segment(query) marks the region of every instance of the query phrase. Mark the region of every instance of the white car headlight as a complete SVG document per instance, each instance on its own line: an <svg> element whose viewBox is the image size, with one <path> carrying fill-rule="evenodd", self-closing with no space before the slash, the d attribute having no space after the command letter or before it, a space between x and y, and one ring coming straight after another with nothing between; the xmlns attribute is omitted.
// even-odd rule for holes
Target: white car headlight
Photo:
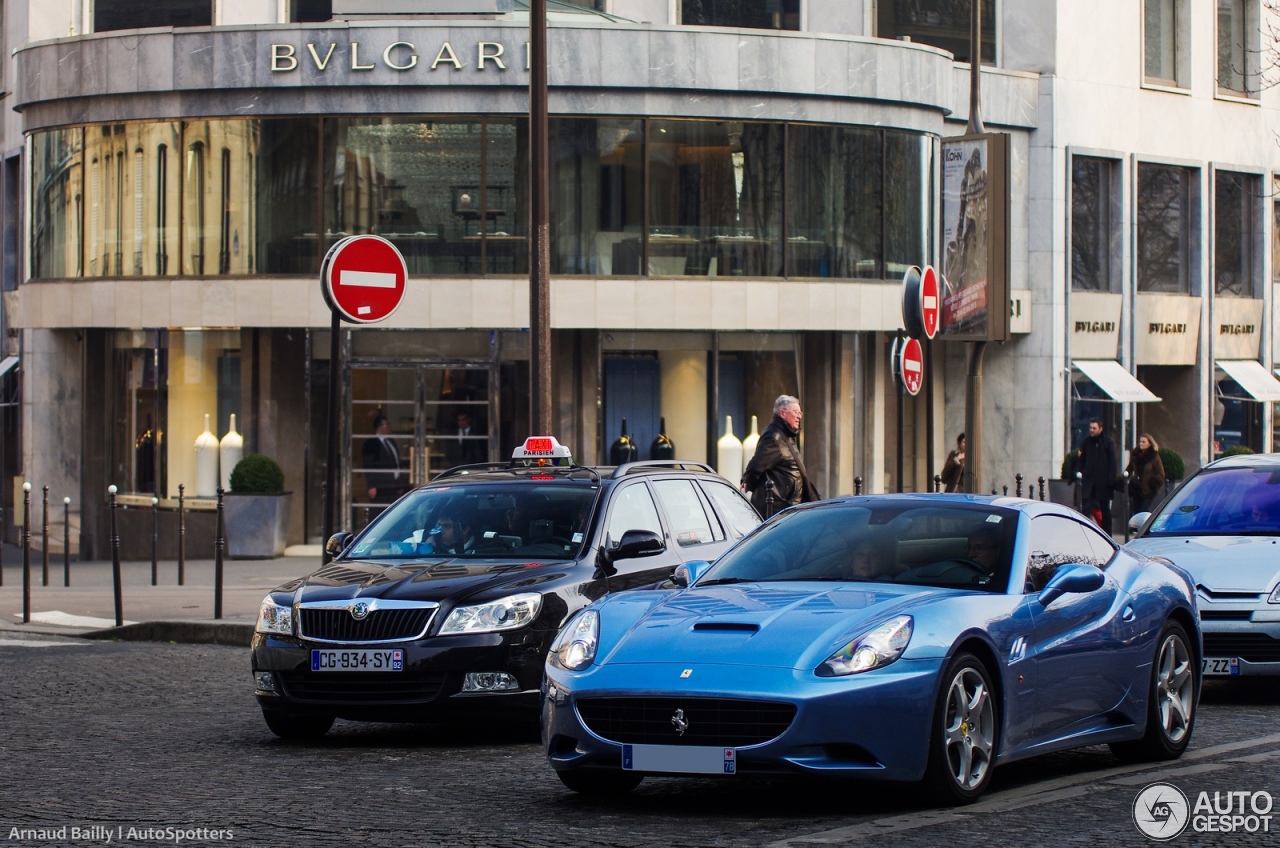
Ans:
<svg viewBox="0 0 1280 848"><path fill-rule="evenodd" d="M439 630L441 635L500 631L521 627L530 623L540 611L542 596L538 593L524 593L510 596L494 601L476 605L455 607Z"/></svg>
<svg viewBox="0 0 1280 848"><path fill-rule="evenodd" d="M1271 594L1268 599L1268 602L1274 604L1280 604L1280 585L1279 583L1274 591Z"/></svg>
<svg viewBox="0 0 1280 848"><path fill-rule="evenodd" d="M885 666L895 661L905 651L913 632L913 618L907 615L900 615L885 622L847 644L840 650L825 660L815 672L820 676L841 676L863 672Z"/></svg>
<svg viewBox="0 0 1280 848"><path fill-rule="evenodd" d="M270 634L293 635L293 624L292 607L276 604L269 594L263 601L256 626L256 632Z"/></svg>
<svg viewBox="0 0 1280 848"><path fill-rule="evenodd" d="M597 611L588 609L577 616L566 625L554 641L549 651L549 659L567 670L581 670L593 661L597 651L599 634L599 617Z"/></svg>

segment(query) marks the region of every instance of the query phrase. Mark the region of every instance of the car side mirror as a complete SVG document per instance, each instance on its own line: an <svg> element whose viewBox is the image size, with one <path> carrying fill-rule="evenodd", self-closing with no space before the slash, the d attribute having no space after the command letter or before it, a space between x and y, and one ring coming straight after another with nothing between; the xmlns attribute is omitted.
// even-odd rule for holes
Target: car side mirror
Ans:
<svg viewBox="0 0 1280 848"><path fill-rule="evenodd" d="M677 587L686 588L696 582L710 567L710 562L703 560L694 560L677 566L672 577L672 581Z"/></svg>
<svg viewBox="0 0 1280 848"><path fill-rule="evenodd" d="M661 537L656 533L646 530L633 529L625 531L617 546L608 552L610 562L626 559L651 556L665 551L665 545Z"/></svg>
<svg viewBox="0 0 1280 848"><path fill-rule="evenodd" d="M1105 575L1101 569L1093 565L1074 563L1060 566L1038 597L1040 605L1046 607L1063 594L1084 594L1095 591L1105 583Z"/></svg>
<svg viewBox="0 0 1280 848"><path fill-rule="evenodd" d="M335 558L345 551L354 537L353 533L345 531L341 531L334 534L328 539L325 545L325 551L331 558Z"/></svg>
<svg viewBox="0 0 1280 848"><path fill-rule="evenodd" d="M1151 512L1140 512L1130 517L1128 524L1128 528L1131 533L1135 533L1143 526L1150 516Z"/></svg>

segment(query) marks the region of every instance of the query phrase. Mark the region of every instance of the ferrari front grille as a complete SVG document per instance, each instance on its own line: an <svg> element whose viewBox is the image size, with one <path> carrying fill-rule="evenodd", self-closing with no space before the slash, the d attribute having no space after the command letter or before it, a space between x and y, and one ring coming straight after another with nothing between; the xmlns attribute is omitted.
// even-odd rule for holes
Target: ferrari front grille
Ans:
<svg viewBox="0 0 1280 848"><path fill-rule="evenodd" d="M796 706L788 703L718 698L621 697L617 698L584 698L577 702L578 713L584 725L602 739L625 744L655 744L724 747L743 747L765 743L783 734L795 718Z"/></svg>

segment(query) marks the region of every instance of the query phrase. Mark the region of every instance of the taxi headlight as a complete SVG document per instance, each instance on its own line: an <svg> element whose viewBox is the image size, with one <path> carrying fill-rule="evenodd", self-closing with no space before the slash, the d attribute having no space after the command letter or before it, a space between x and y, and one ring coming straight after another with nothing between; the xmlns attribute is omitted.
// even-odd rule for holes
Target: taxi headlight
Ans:
<svg viewBox="0 0 1280 848"><path fill-rule="evenodd" d="M589 609L578 615L567 624L553 642L548 657L550 661L568 670L581 670L593 661L598 648L599 626L599 617L597 611Z"/></svg>
<svg viewBox="0 0 1280 848"><path fill-rule="evenodd" d="M440 635L499 631L521 627L530 623L540 611L542 596L537 593L525 593L510 596L491 602L475 605L457 607L449 615L440 629Z"/></svg>
<svg viewBox="0 0 1280 848"><path fill-rule="evenodd" d="M815 672L821 677L842 676L867 671L885 666L895 661L907 649L913 630L913 618L907 615L899 615L885 622L850 642L822 663Z"/></svg>
<svg viewBox="0 0 1280 848"><path fill-rule="evenodd" d="M1271 594L1268 599L1268 602L1274 604L1280 604L1280 584L1277 584L1276 588Z"/></svg>
<svg viewBox="0 0 1280 848"><path fill-rule="evenodd" d="M276 604L269 594L262 603L256 627L256 632L269 634L292 635L292 607Z"/></svg>

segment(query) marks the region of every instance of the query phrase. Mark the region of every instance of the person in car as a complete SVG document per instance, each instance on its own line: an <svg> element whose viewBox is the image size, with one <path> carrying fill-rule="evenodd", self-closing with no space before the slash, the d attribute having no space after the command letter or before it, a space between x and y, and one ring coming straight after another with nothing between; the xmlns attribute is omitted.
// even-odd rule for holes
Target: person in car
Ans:
<svg viewBox="0 0 1280 848"><path fill-rule="evenodd" d="M893 563L887 559L884 550L877 544L869 542L862 544L854 550L850 564L851 578L858 580L872 582L884 582L893 580L896 575L897 570Z"/></svg>
<svg viewBox="0 0 1280 848"><path fill-rule="evenodd" d="M460 511L445 511L440 516L435 527L430 532L427 544L431 548L424 553L439 555L463 555L473 552L475 542L470 522Z"/></svg>
<svg viewBox="0 0 1280 848"><path fill-rule="evenodd" d="M982 567L989 575L994 573L1000 564L1001 545L1000 532L994 525L983 523L970 532L967 541L967 558Z"/></svg>

